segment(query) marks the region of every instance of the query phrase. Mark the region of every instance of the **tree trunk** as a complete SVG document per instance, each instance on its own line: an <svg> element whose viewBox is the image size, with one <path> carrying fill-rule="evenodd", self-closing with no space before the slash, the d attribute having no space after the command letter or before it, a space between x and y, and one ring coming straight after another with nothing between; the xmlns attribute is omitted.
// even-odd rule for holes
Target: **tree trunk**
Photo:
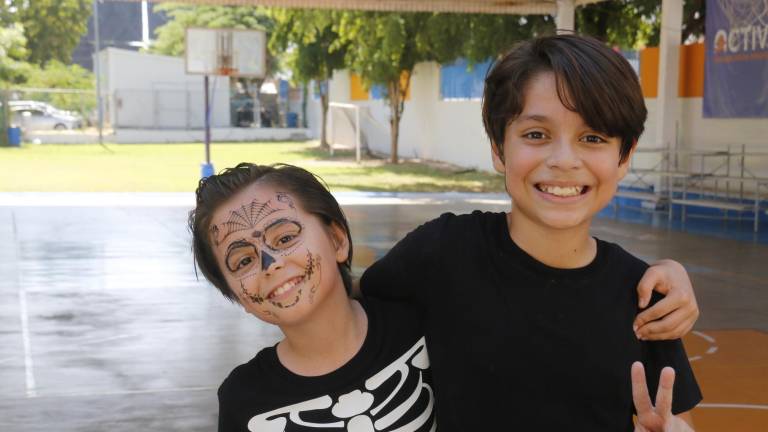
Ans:
<svg viewBox="0 0 768 432"><path fill-rule="evenodd" d="M399 125L401 113L400 98L401 97L399 80L389 83L388 88L389 93L388 95L390 106L391 145L390 154L390 163L394 164L398 164L398 149Z"/></svg>
<svg viewBox="0 0 768 432"><path fill-rule="evenodd" d="M329 97L326 93L321 91L320 100L321 98L321 109L322 113L321 124L321 129L320 144L322 149L331 149L327 141L327 121L329 105Z"/></svg>

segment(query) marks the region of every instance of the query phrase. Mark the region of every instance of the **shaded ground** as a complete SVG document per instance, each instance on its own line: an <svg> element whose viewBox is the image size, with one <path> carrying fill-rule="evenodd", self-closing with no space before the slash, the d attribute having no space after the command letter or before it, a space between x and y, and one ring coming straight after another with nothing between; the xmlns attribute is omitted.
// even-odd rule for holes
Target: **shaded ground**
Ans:
<svg viewBox="0 0 768 432"><path fill-rule="evenodd" d="M4 432L67 431L215 431L217 411L216 388L230 370L279 338L277 330L243 313L240 308L227 302L215 289L195 279L184 220L193 196L171 194L165 199L129 199L107 197L79 202L33 197L25 204L0 206L0 294L0 429ZM704 403L693 412L698 431L763 431L768 421L768 352L766 348L768 325L768 245L708 237L601 218L594 225L594 235L618 243L647 261L670 256L688 265L703 312L694 333L685 338L688 352L704 392ZM354 267L357 273L387 251L396 240L421 223L446 211L466 212L472 209L505 210L504 200L491 197L375 197L370 199L339 197L351 222L355 249Z"/></svg>

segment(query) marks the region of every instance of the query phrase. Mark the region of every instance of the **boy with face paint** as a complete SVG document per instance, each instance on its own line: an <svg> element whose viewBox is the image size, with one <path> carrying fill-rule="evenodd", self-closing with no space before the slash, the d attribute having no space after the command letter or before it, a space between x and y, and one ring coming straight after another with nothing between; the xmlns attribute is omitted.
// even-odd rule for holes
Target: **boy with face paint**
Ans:
<svg viewBox="0 0 768 432"><path fill-rule="evenodd" d="M219 388L219 431L359 431L394 430L427 432L435 428L430 367L420 321L414 310L405 306L372 299L358 301L350 298L352 245L348 224L338 204L328 190L308 171L289 165L263 166L244 163L201 181L197 191L197 203L189 218L195 260L202 273L227 298L238 303L249 313L264 321L279 326L285 337L274 346L263 349L250 361L234 369Z"/></svg>
<svg viewBox="0 0 768 432"><path fill-rule="evenodd" d="M494 168L505 176L506 189L513 203L510 213L446 214L417 228L365 272L360 283L364 296L396 300L417 306L425 317L425 330L436 388L437 421L441 431L499 430L584 431L631 431L633 427L633 383L643 383L637 366L630 377L631 365L641 361L648 372L647 384L653 394L663 378L662 395L673 400L665 416L669 421L647 423L649 403L637 396L640 430L686 430L687 412L702 399L679 337L690 329L698 313L684 269L668 261L652 272L648 265L615 245L589 236L592 218L610 201L627 167L648 116L636 74L623 57L594 39L570 35L537 38L521 44L495 63L487 75L483 103L483 121L491 142ZM654 292L649 309L636 317L647 305L652 285L669 294L665 300ZM677 379L672 393L668 374L661 376L664 367L674 368ZM646 322L665 315L661 322Z"/></svg>

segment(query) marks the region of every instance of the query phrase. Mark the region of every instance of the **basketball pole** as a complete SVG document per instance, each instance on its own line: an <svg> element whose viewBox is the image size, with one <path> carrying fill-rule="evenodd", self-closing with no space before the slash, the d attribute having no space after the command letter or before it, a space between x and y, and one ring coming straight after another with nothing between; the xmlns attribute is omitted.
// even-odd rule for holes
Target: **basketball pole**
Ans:
<svg viewBox="0 0 768 432"><path fill-rule="evenodd" d="M98 140L99 145L111 153L114 153L104 144L103 135L103 102L101 82L100 45L99 12L98 4L100 0L93 0L93 18L94 40L94 48L95 52L94 61L94 72L96 84L97 112L97 118Z"/></svg>
<svg viewBox="0 0 768 432"><path fill-rule="evenodd" d="M205 135L204 139L205 147L205 163L202 164L201 171L201 177L204 178L208 177L214 174L214 168L211 162L210 157L210 114L209 91L209 75L204 75L204 97L205 109L204 113L205 117L204 121L205 127Z"/></svg>

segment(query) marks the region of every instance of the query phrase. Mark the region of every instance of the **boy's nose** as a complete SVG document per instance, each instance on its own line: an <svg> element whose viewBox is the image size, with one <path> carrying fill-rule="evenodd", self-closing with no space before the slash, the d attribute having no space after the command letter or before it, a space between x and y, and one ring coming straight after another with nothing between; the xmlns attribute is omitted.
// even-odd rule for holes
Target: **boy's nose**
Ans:
<svg viewBox="0 0 768 432"><path fill-rule="evenodd" d="M561 139L561 140L554 142L551 147L551 151L547 159L547 165L549 168L574 169L581 167L581 161L572 143L566 139Z"/></svg>
<svg viewBox="0 0 768 432"><path fill-rule="evenodd" d="M267 272L269 271L271 267L279 267L275 258L268 253L264 251L262 251L261 258L261 265L262 271Z"/></svg>

